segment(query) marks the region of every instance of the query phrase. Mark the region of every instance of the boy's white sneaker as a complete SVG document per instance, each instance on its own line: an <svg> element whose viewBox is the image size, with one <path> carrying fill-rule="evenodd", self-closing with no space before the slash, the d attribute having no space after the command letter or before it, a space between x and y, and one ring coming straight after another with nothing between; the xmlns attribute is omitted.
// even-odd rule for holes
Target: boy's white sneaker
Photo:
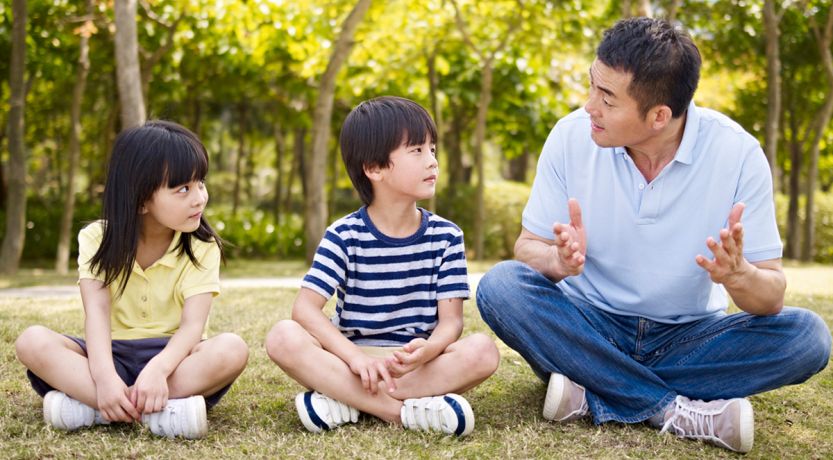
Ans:
<svg viewBox="0 0 833 460"><path fill-rule="evenodd" d="M733 451L745 453L751 450L754 440L754 418L752 406L746 398L739 398L708 401L694 400L678 395L673 404L673 408L667 412L661 433L670 431L681 437L702 440Z"/></svg>
<svg viewBox="0 0 833 460"><path fill-rule="evenodd" d="M473 430L475 423L473 411L466 399L456 394L449 393L445 395L412 399L406 399L400 411L401 421L404 427L408 429L440 431L447 434L454 434L458 436L465 436Z"/></svg>
<svg viewBox="0 0 833 460"><path fill-rule="evenodd" d="M198 395L185 398L169 399L165 408L158 412L142 415L142 423L148 427L153 434L170 438L179 436L188 439L196 439L204 437L207 433L207 418L205 401L203 396Z"/></svg>
<svg viewBox="0 0 833 460"><path fill-rule="evenodd" d="M551 373L545 398L543 410L543 417L547 420L559 422L566 422L578 419L589 414L589 409L585 394L586 392L584 387L574 383L564 375L556 373Z"/></svg>
<svg viewBox="0 0 833 460"><path fill-rule="evenodd" d="M97 424L110 424L101 416L100 412L85 404L68 396L64 393L59 391L54 390L49 392L44 396L43 403L43 413L45 422L52 427L63 430L72 431L84 427L88 427Z"/></svg>
<svg viewBox="0 0 833 460"><path fill-rule="evenodd" d="M358 421L359 411L356 409L316 391L308 391L297 394L295 398L296 409L300 419L307 430L316 433L335 428L346 423L354 423Z"/></svg>

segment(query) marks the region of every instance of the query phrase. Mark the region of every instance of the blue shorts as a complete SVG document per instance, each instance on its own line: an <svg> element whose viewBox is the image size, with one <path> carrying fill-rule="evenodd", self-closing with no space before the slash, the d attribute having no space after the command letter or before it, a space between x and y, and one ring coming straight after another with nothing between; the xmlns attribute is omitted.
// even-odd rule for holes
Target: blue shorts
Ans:
<svg viewBox="0 0 833 460"><path fill-rule="evenodd" d="M127 386L133 385L139 374L151 359L163 350L171 338L163 337L161 338L153 338L129 340L112 340L112 353L114 365L117 373ZM34 390L41 396L56 389L27 369L27 375ZM206 407L209 409L218 403L221 398L227 393L231 386L231 383L210 396L205 397ZM77 337L67 336L81 347L86 355L87 351L85 340Z"/></svg>

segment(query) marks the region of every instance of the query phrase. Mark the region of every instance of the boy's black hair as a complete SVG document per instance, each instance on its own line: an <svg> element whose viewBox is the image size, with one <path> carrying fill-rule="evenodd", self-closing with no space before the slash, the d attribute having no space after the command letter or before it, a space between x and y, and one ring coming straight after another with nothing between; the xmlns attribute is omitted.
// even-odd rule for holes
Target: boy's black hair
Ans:
<svg viewBox="0 0 833 460"><path fill-rule="evenodd" d="M147 122L141 126L124 130L116 139L112 151L104 193L102 215L104 230L100 246L90 261L92 272L97 275L104 272L104 285L108 286L120 278L118 296L122 294L132 272L140 236L142 217L140 213L143 206L161 186L171 188L196 180L204 180L208 170L208 157L205 147L195 134L177 123L156 120ZM222 253L223 242L202 215L198 229L191 233L182 233L177 245L180 255L185 253L196 266L201 267L193 252L191 240L192 235L203 242L216 242Z"/></svg>
<svg viewBox="0 0 833 460"><path fill-rule="evenodd" d="M619 71L623 71L633 76L627 93L636 100L643 118L652 107L659 105L666 105L671 109L674 119L685 113L697 87L700 75L701 57L698 49L686 32L664 20L642 17L623 19L606 31L596 53L598 60L607 66Z"/></svg>
<svg viewBox="0 0 833 460"><path fill-rule="evenodd" d="M369 205L374 201L373 186L363 170L367 167L376 167L385 168L390 166L390 153L403 145L423 145L429 137L432 143L437 141L437 130L434 122L426 110L415 102L405 98L392 96L383 96L362 102L350 112L343 124L340 136L341 154L348 173L355 188L364 204Z"/></svg>

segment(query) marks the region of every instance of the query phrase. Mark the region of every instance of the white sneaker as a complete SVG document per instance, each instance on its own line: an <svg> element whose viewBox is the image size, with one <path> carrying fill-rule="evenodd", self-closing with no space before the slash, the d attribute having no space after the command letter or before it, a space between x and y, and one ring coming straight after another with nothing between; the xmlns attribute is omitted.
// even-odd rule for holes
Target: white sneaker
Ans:
<svg viewBox="0 0 833 460"><path fill-rule="evenodd" d="M747 399L743 398L710 401L692 400L682 396L677 396L672 410L665 419L661 432L672 431L680 437L702 440L730 450L745 453L751 450L754 440L754 419L752 406Z"/></svg>
<svg viewBox="0 0 833 460"><path fill-rule="evenodd" d="M45 422L52 427L63 430L72 431L83 427L87 427L99 424L108 424L110 423L101 416L100 412L85 404L70 397L64 393L59 391L54 390L49 392L44 396L43 403L43 413Z"/></svg>
<svg viewBox="0 0 833 460"><path fill-rule="evenodd" d="M465 436L473 430L475 424L473 411L466 399L456 394L450 393L445 395L404 400L400 415L403 426L408 429L440 431L447 434L454 434L458 436Z"/></svg>
<svg viewBox="0 0 833 460"><path fill-rule="evenodd" d="M335 428L346 423L354 423L358 421L359 411L341 402L315 391L308 391L296 395L295 401L296 409L300 419L307 430L316 433Z"/></svg>
<svg viewBox="0 0 833 460"><path fill-rule="evenodd" d="M196 439L204 437L207 433L207 420L205 400L200 394L186 398L176 399L169 399L165 408L158 412L142 415L142 423L148 427L153 434L171 438L178 436L188 439Z"/></svg>
<svg viewBox="0 0 833 460"><path fill-rule="evenodd" d="M543 412L543 417L547 420L559 422L566 422L578 419L589 414L589 409L585 394L585 388L573 382L564 375L556 373L552 373L550 377L544 403Z"/></svg>

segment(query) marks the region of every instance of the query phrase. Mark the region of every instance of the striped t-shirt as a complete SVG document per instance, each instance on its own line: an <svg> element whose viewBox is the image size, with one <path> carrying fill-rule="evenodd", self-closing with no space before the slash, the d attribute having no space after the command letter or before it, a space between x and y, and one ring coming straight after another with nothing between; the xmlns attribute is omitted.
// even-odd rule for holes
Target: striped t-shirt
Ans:
<svg viewBox="0 0 833 460"><path fill-rule="evenodd" d="M335 315L331 321L344 335L356 344L370 346L400 346L416 338L428 338L438 322L438 299L469 298L463 233L454 223L420 208L422 219L418 231L410 237L392 238L381 233L370 220L365 206L357 211L336 221L328 227L318 247L311 267L302 282L302 287L311 289L328 299L337 291L338 295Z"/></svg>

